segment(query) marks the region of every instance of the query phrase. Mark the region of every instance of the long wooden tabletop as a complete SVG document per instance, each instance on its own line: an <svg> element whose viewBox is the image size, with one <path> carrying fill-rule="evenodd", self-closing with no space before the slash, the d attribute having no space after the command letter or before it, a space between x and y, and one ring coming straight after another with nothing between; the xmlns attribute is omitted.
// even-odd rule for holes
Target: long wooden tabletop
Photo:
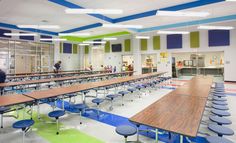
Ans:
<svg viewBox="0 0 236 143"><path fill-rule="evenodd" d="M77 71L79 72L66 72L52 73L37 74L23 75L8 76L7 75L7 79L12 80L10 79L25 78L29 78L38 77L53 76L60 76L71 75L84 74L89 73L93 73L94 71ZM97 72L99 71L95 71L96 72Z"/></svg>
<svg viewBox="0 0 236 143"><path fill-rule="evenodd" d="M212 78L208 77L197 76L176 90L171 92L149 106L129 119L131 121L139 124L146 125L153 127L157 129L161 129L172 132L191 137L196 137L197 135L201 120L205 107L212 83Z"/></svg>
<svg viewBox="0 0 236 143"><path fill-rule="evenodd" d="M21 85L23 85L38 84L43 83L56 82L61 81L72 80L77 79L92 78L97 77L108 76L112 75L127 74L131 73L131 71L127 72L123 72L115 73L111 73L95 74L87 75L77 76L65 77L51 78L47 79L31 80L16 82L14 82L0 83L0 87L9 87Z"/></svg>
<svg viewBox="0 0 236 143"><path fill-rule="evenodd" d="M162 75L163 74L167 72L156 72L154 73L145 74L132 76L126 77L124 77L102 81L86 83L82 84L74 85L66 87L60 87L47 90L39 91L35 91L30 93L26 93L25 95L32 98L37 99L42 99L55 97L66 94L74 93L82 91L96 88L101 87L103 87L116 84L132 81L145 78Z"/></svg>
<svg viewBox="0 0 236 143"><path fill-rule="evenodd" d="M28 102L31 102L35 100L35 99L25 96L21 94L10 94L12 95L2 96L0 98L0 107L4 106L8 106L20 104Z"/></svg>

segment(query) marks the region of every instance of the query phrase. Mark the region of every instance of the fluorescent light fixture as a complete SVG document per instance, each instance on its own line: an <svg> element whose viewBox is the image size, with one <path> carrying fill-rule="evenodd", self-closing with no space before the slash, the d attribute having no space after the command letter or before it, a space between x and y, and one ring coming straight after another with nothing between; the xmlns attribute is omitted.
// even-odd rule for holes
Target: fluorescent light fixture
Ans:
<svg viewBox="0 0 236 143"><path fill-rule="evenodd" d="M90 36L92 34L88 33L59 33L59 36Z"/></svg>
<svg viewBox="0 0 236 143"><path fill-rule="evenodd" d="M139 39L150 39L150 37L148 36L137 36L134 38Z"/></svg>
<svg viewBox="0 0 236 143"><path fill-rule="evenodd" d="M89 46L91 44L81 43L78 45L83 46Z"/></svg>
<svg viewBox="0 0 236 143"><path fill-rule="evenodd" d="M202 29L213 30L230 30L234 29L234 27L228 26L209 26L205 25L205 27L203 24L202 26L198 26L198 29Z"/></svg>
<svg viewBox="0 0 236 143"><path fill-rule="evenodd" d="M66 41L68 39L56 38L41 38L40 41Z"/></svg>
<svg viewBox="0 0 236 143"><path fill-rule="evenodd" d="M107 42L105 41L83 41L83 43L90 44L105 44Z"/></svg>
<svg viewBox="0 0 236 143"><path fill-rule="evenodd" d="M4 33L5 36L37 36L37 34L35 33Z"/></svg>
<svg viewBox="0 0 236 143"><path fill-rule="evenodd" d="M185 31L158 31L157 34L189 34L191 32Z"/></svg>
<svg viewBox="0 0 236 143"><path fill-rule="evenodd" d="M103 24L103 27L110 28L132 28L139 29L144 27L141 25L129 25L115 24Z"/></svg>
<svg viewBox="0 0 236 143"><path fill-rule="evenodd" d="M69 8L71 9L67 9L64 11L68 14L122 14L123 12L123 10L119 9L86 9L78 8L80 9L73 8Z"/></svg>
<svg viewBox="0 0 236 143"><path fill-rule="evenodd" d="M106 38L103 38L103 40L108 41L117 40L117 38L113 37L108 38L110 37Z"/></svg>
<svg viewBox="0 0 236 143"><path fill-rule="evenodd" d="M156 15L159 16L166 16L181 17L206 17L210 15L210 13L208 12L188 12L174 11L163 11L159 10L161 11L157 11Z"/></svg>
<svg viewBox="0 0 236 143"><path fill-rule="evenodd" d="M17 25L17 27L22 28L28 28L41 29L60 29L60 26L56 25Z"/></svg>

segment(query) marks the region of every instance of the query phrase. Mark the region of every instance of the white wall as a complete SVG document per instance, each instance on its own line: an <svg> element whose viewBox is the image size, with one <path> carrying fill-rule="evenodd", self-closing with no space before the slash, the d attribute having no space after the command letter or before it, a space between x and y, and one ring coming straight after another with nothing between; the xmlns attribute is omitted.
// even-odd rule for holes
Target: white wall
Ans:
<svg viewBox="0 0 236 143"><path fill-rule="evenodd" d="M208 31L206 30L201 30L200 33L200 47L195 49L194 48L190 48L190 39L189 35L183 35L183 48L181 49L177 49L167 50L166 35L161 35L161 50L153 50L152 39L152 35L153 36L157 34L153 33L145 34L143 35L147 35L151 36L151 37L148 41L148 50L146 51L140 51L140 41L136 39L134 35L122 37L118 37L120 39L114 42L112 40L111 44L120 43L124 44L124 39L128 39L127 38L131 39L131 43L132 51L127 53L128 52L112 53L106 53L104 58L105 64L114 65L118 66L119 68L122 61L122 60L121 56L125 54L133 54L134 58L134 70L137 71L136 74L140 74L141 72L141 54L156 54L157 56L157 70L160 71L168 71L171 76L171 61L172 53L194 52L206 52L223 51L224 53L224 58L225 66L224 71L225 69L224 79L227 81L236 81L236 54L236 40L233 39L236 37L236 30L232 30L231 33L230 46L209 47L208 44ZM166 62L161 62L160 59L160 52L168 52L168 57Z"/></svg>
<svg viewBox="0 0 236 143"><path fill-rule="evenodd" d="M236 35L236 30L232 30L231 33L230 46L210 47L208 45L208 32L207 30L203 30L201 31L200 32L200 47L196 49L192 48L190 48L190 39L189 35L183 35L183 48L181 49L177 49L167 50L166 35L161 35L161 50L153 50L152 37L152 36L156 35L153 31L153 33L146 34L146 33L143 35L150 35L151 37L148 41L148 50L146 51L140 51L140 40L136 39L135 40L135 35L128 36L118 37L118 40L115 41L111 41L111 44L116 44L121 43L124 51L124 40L127 39L131 39L131 46L132 51L130 52L123 52L125 51L113 53L112 52L108 53L104 53L104 65L110 65L115 66L117 67L117 71L121 71L122 61L122 55L133 55L134 61L134 69L136 72L136 74L141 74L141 55L144 54L156 54L157 56L157 70L160 71L168 71L170 76L172 74L171 71L171 61L172 53L195 52L205 52L224 51L224 55L225 69L224 79L227 81L236 81L236 55L235 57L236 51L236 40L233 39ZM82 59L84 51L84 49L83 49L78 56L79 56L78 60L76 60L76 57L70 57L71 62L69 62L72 66L66 66L66 68L78 68L80 64L82 66L81 62L79 59ZM164 62L160 60L160 53L163 52L168 52L168 57L166 61ZM90 46L89 60L91 64L92 58L97 58L91 56L91 48ZM61 59L69 61L68 56L64 55L63 57L61 54Z"/></svg>

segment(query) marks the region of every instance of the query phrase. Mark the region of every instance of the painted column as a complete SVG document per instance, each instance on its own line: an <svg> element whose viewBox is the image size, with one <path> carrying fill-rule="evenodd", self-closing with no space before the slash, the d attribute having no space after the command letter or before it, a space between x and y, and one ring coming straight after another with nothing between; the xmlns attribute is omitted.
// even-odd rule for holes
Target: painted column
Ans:
<svg viewBox="0 0 236 143"><path fill-rule="evenodd" d="M133 67L134 65L134 71L137 71L133 74L137 75L142 73L141 57L140 48L140 40L135 38L135 35L132 35L131 39L132 41L132 47L133 53L134 63Z"/></svg>

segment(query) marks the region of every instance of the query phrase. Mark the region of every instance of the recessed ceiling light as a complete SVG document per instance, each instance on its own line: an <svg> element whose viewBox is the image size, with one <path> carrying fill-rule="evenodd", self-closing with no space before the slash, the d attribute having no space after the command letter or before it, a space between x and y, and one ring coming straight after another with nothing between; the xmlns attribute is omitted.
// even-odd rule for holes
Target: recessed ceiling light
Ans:
<svg viewBox="0 0 236 143"><path fill-rule="evenodd" d="M202 26L198 26L198 29L202 29L213 30L230 30L234 29L234 27L228 26L209 26L205 25L205 27L203 24Z"/></svg>
<svg viewBox="0 0 236 143"><path fill-rule="evenodd" d="M122 14L123 12L123 10L119 9L86 9L78 8L80 9L73 8L69 8L71 9L67 9L64 11L68 14Z"/></svg>
<svg viewBox="0 0 236 143"><path fill-rule="evenodd" d="M115 24L104 24L101 26L108 28L132 28L139 29L144 27L141 25L129 25Z"/></svg>
<svg viewBox="0 0 236 143"><path fill-rule="evenodd" d="M189 34L191 32L185 31L158 31L157 34Z"/></svg>
<svg viewBox="0 0 236 143"><path fill-rule="evenodd" d="M150 37L148 36L137 36L134 38L139 39L150 39Z"/></svg>
<svg viewBox="0 0 236 143"><path fill-rule="evenodd" d="M175 11L165 11L159 10L161 11L157 11L156 15L159 16L166 16L181 17L206 17L210 15L210 13L208 12L189 12Z"/></svg>
<svg viewBox="0 0 236 143"><path fill-rule="evenodd" d="M59 33L59 36L90 36L92 34L88 33Z"/></svg>
<svg viewBox="0 0 236 143"><path fill-rule="evenodd" d="M67 39L59 38L41 38L40 41L67 41Z"/></svg>
<svg viewBox="0 0 236 143"><path fill-rule="evenodd" d="M37 34L35 33L4 33L5 36L37 36Z"/></svg>
<svg viewBox="0 0 236 143"><path fill-rule="evenodd" d="M41 29L58 29L61 27L57 25L17 25L17 27L22 28L28 28Z"/></svg>
<svg viewBox="0 0 236 143"><path fill-rule="evenodd" d="M110 37L110 39L108 36L107 38L103 38L103 40L108 41L116 40L118 39L114 37Z"/></svg>

